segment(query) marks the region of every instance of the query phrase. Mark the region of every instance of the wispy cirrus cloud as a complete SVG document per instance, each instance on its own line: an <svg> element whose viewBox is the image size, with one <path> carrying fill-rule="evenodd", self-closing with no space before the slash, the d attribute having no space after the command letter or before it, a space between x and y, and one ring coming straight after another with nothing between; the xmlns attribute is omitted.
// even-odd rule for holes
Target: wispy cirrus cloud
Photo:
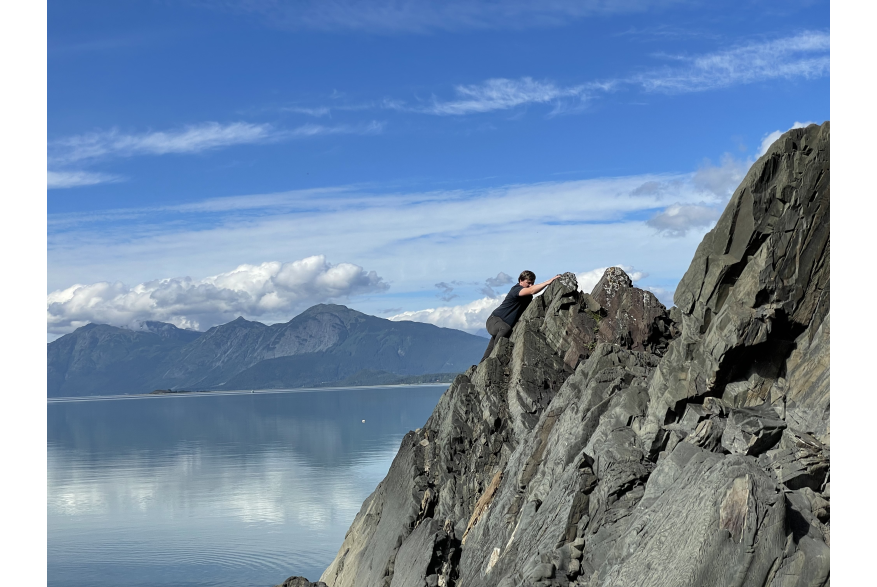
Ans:
<svg viewBox="0 0 877 587"><path fill-rule="evenodd" d="M84 171L47 171L47 189L53 189L68 188L118 182L123 181L122 177L110 174Z"/></svg>
<svg viewBox="0 0 877 587"><path fill-rule="evenodd" d="M444 31L490 29L517 29L566 25L573 20L598 15L641 12L682 3L683 0L554 0L539 2L529 2L525 0L449 0L441 2L425 2L414 0L335 0L331 1L311 0L284 3L273 0L245 0L233 1L207 0L200 3L217 8L259 15L271 26L293 30L310 29L333 31L356 31L376 33L427 33L433 31Z"/></svg>
<svg viewBox="0 0 877 587"><path fill-rule="evenodd" d="M574 98L580 101L587 99L586 86L562 87L550 82L538 82L527 76L516 80L502 78L490 79L481 84L455 86L458 99L446 101L434 100L432 104L419 110L426 113L440 115L461 115L509 109L528 104L552 104L559 108L561 100Z"/></svg>
<svg viewBox="0 0 877 587"><path fill-rule="evenodd" d="M132 134L122 133L116 129L82 134L53 140L48 143L49 163L55 165L65 165L82 161L111 157L128 157L142 155L188 154L245 144L255 144L280 141L294 138L343 134L379 134L384 128L384 122L373 121L355 125L329 125L308 124L292 129L283 129L267 123L259 124L243 122L224 124L209 122L186 126L180 129Z"/></svg>
<svg viewBox="0 0 877 587"><path fill-rule="evenodd" d="M329 116L331 113L331 109L326 106L309 108L310 107L292 106L281 108L281 111L290 112L312 116L318 118L325 116Z"/></svg>
<svg viewBox="0 0 877 587"><path fill-rule="evenodd" d="M822 32L803 32L793 36L769 41L745 43L728 49L692 56L661 56L673 60L675 65L650 69L643 73L565 85L549 80L537 80L529 76L517 78L491 78L479 83L455 85L453 89L455 96L448 98L433 96L430 101L413 102L392 98L350 106L295 107L290 110L314 116L325 116L335 109L359 110L378 109L443 116L462 116L509 110L534 105L551 107L550 115L580 111L592 101L607 93L629 91L651 93L679 94L705 91L775 79L809 79L827 75L830 70L830 35Z"/></svg>
<svg viewBox="0 0 877 587"><path fill-rule="evenodd" d="M75 135L53 140L48 143L48 162L51 169L47 171L47 189L67 188L122 181L121 176L73 169L68 168L103 159L139 156L177 154L192 154L245 144L261 144L301 138L334 135L367 135L380 134L385 129L385 121L370 121L365 123L329 125L306 124L290 129L278 128L270 124L257 124L242 122L223 124L212 122L186 126L180 129L132 134L122 133L116 129Z"/></svg>
<svg viewBox="0 0 877 587"><path fill-rule="evenodd" d="M216 122L207 122L196 125L190 125L178 130L158 131L135 134L122 133L116 129L89 133L61 138L49 142L49 161L58 164L64 164L110 156L123 157L138 155L161 155L173 153L194 153L233 145L258 143L273 139L277 135L275 130L270 124L255 124L239 122L224 125Z"/></svg>
<svg viewBox="0 0 877 587"><path fill-rule="evenodd" d="M386 123L382 121L369 121L369 122L358 124L342 124L329 126L325 125L309 124L301 126L291 130L278 132L277 137L279 139L328 135L354 134L361 135L369 135L380 134L386 126Z"/></svg>
<svg viewBox="0 0 877 587"><path fill-rule="evenodd" d="M764 42L752 42L728 49L697 56L677 56L673 58L682 65L660 69L629 78L628 82L641 85L645 91L671 94L703 91L775 79L817 78L826 75L830 72L830 34L822 32L806 31L793 36Z"/></svg>

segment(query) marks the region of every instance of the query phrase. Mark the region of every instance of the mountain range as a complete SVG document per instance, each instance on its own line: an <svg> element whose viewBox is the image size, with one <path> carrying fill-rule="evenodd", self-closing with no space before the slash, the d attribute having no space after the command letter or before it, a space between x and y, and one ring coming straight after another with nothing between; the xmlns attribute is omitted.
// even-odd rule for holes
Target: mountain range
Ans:
<svg viewBox="0 0 877 587"><path fill-rule="evenodd" d="M478 362L487 344L485 339L461 331L408 321L392 321L364 314L341 305L321 304L310 308L286 323L267 325L241 318L202 332L181 329L171 324L151 321L144 322L140 331L100 324L89 324L48 344L48 397L61 397L147 393L157 389L180 390L215 390L285 388L332 385L381 384L423 380L461 372Z"/></svg>

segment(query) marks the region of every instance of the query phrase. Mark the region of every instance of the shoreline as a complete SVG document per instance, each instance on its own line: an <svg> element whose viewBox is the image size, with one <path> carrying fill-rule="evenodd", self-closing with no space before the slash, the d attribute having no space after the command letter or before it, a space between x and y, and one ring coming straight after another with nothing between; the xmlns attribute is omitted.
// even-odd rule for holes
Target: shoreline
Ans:
<svg viewBox="0 0 877 587"><path fill-rule="evenodd" d="M151 392L136 394L102 395L75 396L47 398L47 403L65 403L91 401L125 400L144 399L154 399L172 397L186 397L236 395L247 395L281 393L308 393L324 391L332 391L356 389L366 389L408 387L429 387L450 386L451 383L437 383L396 384L376 385L291 388L256 389L246 390L232 390L174 391L159 393Z"/></svg>

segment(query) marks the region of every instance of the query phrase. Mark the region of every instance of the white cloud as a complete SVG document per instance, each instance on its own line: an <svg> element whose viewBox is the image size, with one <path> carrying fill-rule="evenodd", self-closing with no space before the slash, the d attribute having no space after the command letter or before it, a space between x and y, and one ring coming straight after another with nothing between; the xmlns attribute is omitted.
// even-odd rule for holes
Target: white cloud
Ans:
<svg viewBox="0 0 877 587"><path fill-rule="evenodd" d="M658 230L663 236L676 237L685 236L691 229L710 227L718 220L726 204L753 164L755 159L739 160L726 152L722 157L719 165L714 165L709 160L705 161L691 177L691 182L694 188L706 197L706 201L692 202L676 202L646 221L647 225ZM763 139L757 157L762 156L767 150L785 131L778 130L766 134ZM647 193L658 192L660 184L656 182L648 182L636 189L634 193ZM804 128L814 122L796 122L790 128Z"/></svg>
<svg viewBox="0 0 877 587"><path fill-rule="evenodd" d="M772 132L765 134L760 146L759 151L757 156L760 157L766 153L769 148L785 131L776 130ZM788 130L799 128L804 128L815 123L811 121L805 122L800 122L796 121Z"/></svg>
<svg viewBox="0 0 877 587"><path fill-rule="evenodd" d="M656 286L649 286L644 289L652 292L658 298L660 302L664 304L668 309L674 305L673 296L674 292L662 287Z"/></svg>
<svg viewBox="0 0 877 587"><path fill-rule="evenodd" d="M698 168L692 179L694 186L698 189L714 196L717 202L723 204L728 200L745 176L752 164L751 160L746 161L738 160L726 152L722 157L720 163L717 167L707 160Z"/></svg>
<svg viewBox="0 0 877 587"><path fill-rule="evenodd" d="M676 58L685 63L684 67L667 68L632 78L628 81L640 84L647 91L670 93L696 92L773 79L815 78L827 75L830 70L830 37L827 33L807 31L791 37L758 43L752 43L713 53L694 57L683 56Z"/></svg>
<svg viewBox="0 0 877 587"><path fill-rule="evenodd" d="M75 187L122 181L121 177L114 175L101 173L82 171L47 171L47 189L54 189Z"/></svg>
<svg viewBox="0 0 877 587"><path fill-rule="evenodd" d="M711 226L720 217L722 209L716 206L699 204L686 205L677 203L670 206L647 221L648 225L668 236L677 237L685 236L692 228Z"/></svg>
<svg viewBox="0 0 877 587"><path fill-rule="evenodd" d="M413 311L406 311L390 317L390 320L405 320L428 323L443 327L459 329L472 333L484 330L486 321L492 312L504 299L506 293L500 293L494 296L489 296L464 304ZM602 267L576 274L580 291L591 292L605 272L608 267ZM634 282L647 277L647 273L636 270L630 266L617 264L613 266L620 267L625 270ZM497 280L503 275L511 280L508 275L501 273ZM505 281L506 285L512 281Z"/></svg>
<svg viewBox="0 0 877 587"><path fill-rule="evenodd" d="M576 274L577 282L579 286L579 291L591 294L594 288L602 277L608 267L600 267L588 271ZM615 263L614 267L619 267L625 271L634 283L648 276L648 273L636 270L630 266Z"/></svg>
<svg viewBox="0 0 877 587"><path fill-rule="evenodd" d="M484 328L487 319L491 313L502 302L502 296L482 298L469 303L456 306L432 308L416 311L408 311L390 317L389 320L400 321L411 321L427 323L442 327L453 328L473 333Z"/></svg>
<svg viewBox="0 0 877 587"><path fill-rule="evenodd" d="M236 2L213 2L213 6L258 14L273 26L292 29L351 30L389 33L406 32L420 33L438 30L459 30L509 28L516 29L538 26L562 26L575 19L602 14L639 12L664 5L678 4L681 0L616 0L609 2L602 0L554 0L550 2L530 2L523 0L505 0L501 2L473 0L448 0L441 2L422 2L414 0L374 0L367 2L352 0L335 0L331 2L316 0L281 3L271 0L249 0Z"/></svg>
<svg viewBox="0 0 877 587"><path fill-rule="evenodd" d="M125 134L115 130L77 135L54 140L49 142L49 160L58 163L66 163L109 156L158 155L173 153L193 153L232 145L262 142L271 138L276 133L271 125L239 122L223 125L216 122L208 122L196 125L190 125L179 130L167 131L159 131L137 134Z"/></svg>
<svg viewBox="0 0 877 587"><path fill-rule="evenodd" d="M455 89L459 97L456 101L436 102L421 111L441 115L460 115L508 109L527 104L536 104L557 103L560 99L573 97L583 99L585 95L585 86L562 88L548 82L539 82L527 77L518 80L506 79L490 79L479 85L459 85Z"/></svg>
<svg viewBox="0 0 877 587"><path fill-rule="evenodd" d="M190 275L195 267L204 275L226 273L230 265L251 263L250 259L300 259L319 251L329 259L341 259L373 270L394 287L389 295L354 298L352 307L373 315L387 308L401 308L392 315L439 306L433 284L443 282L453 285L457 304L505 294L508 284L496 285L495 296L482 293L488 274L504 281L500 271L514 279L523 268L535 271L538 279L588 266L603 267L619 263L648 269L662 285L678 279L684 272L703 233L692 229L683 239L658 238L642 217L673 202L692 205L703 201L705 195L692 184L692 174L673 175L647 175L509 186L465 191L394 193L348 186L272 194L209 199L171 209L118 210L99 216L49 216L48 246L48 291L67 289L72 283L121 282L128 284L144 283L159 275ZM646 183L651 188L636 191Z"/></svg>
<svg viewBox="0 0 877 587"><path fill-rule="evenodd" d="M605 80L595 80L572 86L560 86L550 81L537 81L528 76L518 79L496 78L487 80L480 84L456 85L457 100L434 100L428 107L409 107L397 100L385 100L384 107L441 115L463 115L505 110L530 104L553 104L553 114L571 110L581 110L587 100L598 94L614 91L627 86L637 86L647 91L675 94L708 90L772 79L814 78L829 74L830 67L830 35L818 32L805 32L795 36L766 42L748 44L725 50L698 56L673 57L675 61L685 63L681 66L662 68L631 77Z"/></svg>
<svg viewBox="0 0 877 587"><path fill-rule="evenodd" d="M339 125L331 126L308 124L292 129L278 129L269 124L258 124L239 122L223 125L216 122L209 122L187 126L181 129L134 134L125 134L115 130L89 133L67 137L50 141L48 145L49 161L56 166L86 160L110 157L125 157L144 155L188 154L237 145L265 143L293 138L340 134L375 134L383 131L384 123L372 121L357 125Z"/></svg>
<svg viewBox="0 0 877 587"><path fill-rule="evenodd" d="M365 135L380 134L386 126L385 122L371 121L370 122L356 125L336 125L332 126L309 124L287 131L277 132L277 138L296 137L307 137L323 135L354 134Z"/></svg>
<svg viewBox="0 0 877 587"><path fill-rule="evenodd" d="M55 290L47 296L48 327L51 333L64 333L91 322L132 327L143 320L158 320L172 323L180 327L200 329L220 324L239 316L288 319L297 311L316 303L345 299L357 295L385 291L389 286L373 271L366 272L362 267L350 263L330 264L323 255L318 255L287 263L268 262L257 265L241 265L234 270L198 280L189 277L158 279L130 287L120 282L100 282L87 285L74 285L62 290Z"/></svg>
<svg viewBox="0 0 877 587"><path fill-rule="evenodd" d="M306 107L290 106L281 109L284 111L292 112L309 115L317 118L330 115L331 111L329 107L320 107L310 108Z"/></svg>
<svg viewBox="0 0 877 587"><path fill-rule="evenodd" d="M485 284L489 287L498 287L512 283L515 281L511 276L503 272L499 272L495 278L489 278L485 280Z"/></svg>

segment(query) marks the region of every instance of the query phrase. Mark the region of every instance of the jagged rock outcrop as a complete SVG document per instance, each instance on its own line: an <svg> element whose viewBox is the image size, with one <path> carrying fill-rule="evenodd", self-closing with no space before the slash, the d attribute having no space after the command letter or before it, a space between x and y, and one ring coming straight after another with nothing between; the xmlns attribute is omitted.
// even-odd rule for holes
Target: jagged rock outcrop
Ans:
<svg viewBox="0 0 877 587"><path fill-rule="evenodd" d="M566 273L528 307L509 339L500 339L489 358L455 379L422 429L407 434L386 478L363 504L336 557L320 579L331 587L488 586L820 586L828 584L830 531L829 320L829 123L787 132L754 164L714 229L704 239L676 294L677 311L669 312L650 294L636 288L619 268L610 268L591 294L578 293L574 277Z"/></svg>
<svg viewBox="0 0 877 587"><path fill-rule="evenodd" d="M698 397L720 397L736 407L782 403L782 415L825 439L829 431L828 390L829 238L830 169L829 124L786 132L751 168L713 230L705 236L674 295L682 317L682 343L673 346L660 367L651 390L650 423L643 437L653 451L660 450L668 435L660 427Z"/></svg>

